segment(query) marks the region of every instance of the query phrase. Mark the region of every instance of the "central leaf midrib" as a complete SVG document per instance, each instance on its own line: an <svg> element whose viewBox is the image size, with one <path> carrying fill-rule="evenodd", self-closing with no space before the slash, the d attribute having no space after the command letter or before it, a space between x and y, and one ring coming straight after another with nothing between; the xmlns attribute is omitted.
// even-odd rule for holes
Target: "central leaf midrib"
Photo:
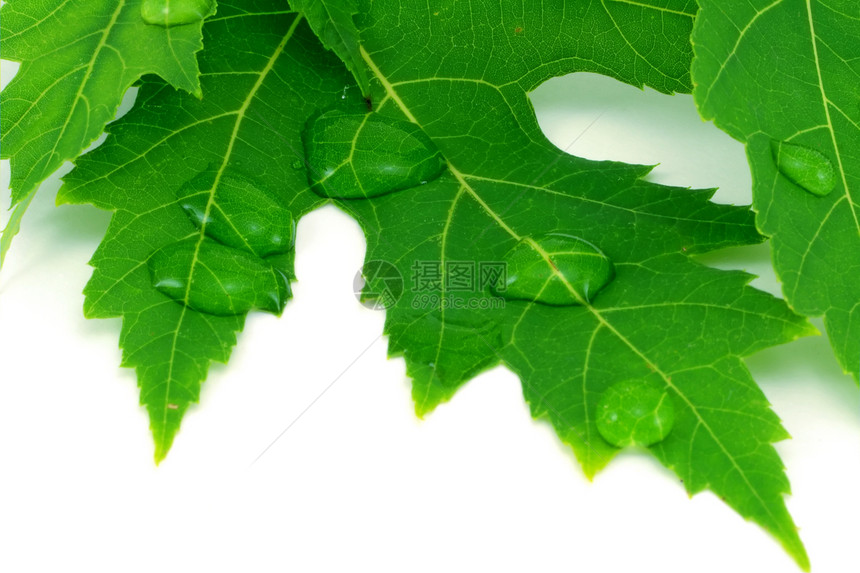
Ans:
<svg viewBox="0 0 860 573"><path fill-rule="evenodd" d="M830 114L830 101L826 94L818 50L818 44L812 12L811 0L806 0L806 5L810 34L810 38L818 82L821 95L823 109L827 123L827 128L831 135L831 139L844 189L845 195L848 199L850 209L858 232L860 232L860 219L858 216L856 206L849 187L834 126ZM839 112L845 114L840 109Z"/></svg>
<svg viewBox="0 0 860 573"><path fill-rule="evenodd" d="M254 84L237 112L235 121L224 157L209 191L209 197L198 233L198 239L194 249L189 270L181 311L177 322L177 326L173 333L173 339L169 353L168 368L165 387L165 401L169 399L179 335L187 312L192 282L201 246L204 239L208 218L213 205L215 192L232 154L237 137L246 112L269 73L289 42L302 18L298 13L285 35L267 62L266 66L260 71L258 80ZM166 427L168 410L165 406L161 424ZM166 431L161 439L167 439Z"/></svg>

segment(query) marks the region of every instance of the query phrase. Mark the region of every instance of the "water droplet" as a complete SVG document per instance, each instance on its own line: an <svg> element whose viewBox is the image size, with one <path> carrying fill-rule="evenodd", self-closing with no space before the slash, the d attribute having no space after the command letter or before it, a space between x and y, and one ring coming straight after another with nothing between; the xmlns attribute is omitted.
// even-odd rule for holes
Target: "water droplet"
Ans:
<svg viewBox="0 0 860 573"><path fill-rule="evenodd" d="M213 0L143 0L141 7L141 18L148 24L166 27L185 25L198 22L213 14L215 5Z"/></svg>
<svg viewBox="0 0 860 573"><path fill-rule="evenodd" d="M294 271L295 250L290 250L289 252L283 253L279 253L266 257L264 260L272 266L277 269L286 276L288 280L294 280L297 278Z"/></svg>
<svg viewBox="0 0 860 573"><path fill-rule="evenodd" d="M234 175L222 175L217 181L217 188L211 205L212 189L216 182L216 174L211 171L204 171L184 185L178 193L181 206L196 225L204 230L205 234L228 246L251 252L260 257L289 251L294 244L295 232L295 223L290 212L270 195L245 178Z"/></svg>
<svg viewBox="0 0 860 573"><path fill-rule="evenodd" d="M431 139L414 123L386 118L375 113L354 114L333 110L321 115L311 121L303 137L307 159L308 169L313 190L321 196L336 198L364 198L377 196L419 185L423 181L437 178L446 167L446 162Z"/></svg>
<svg viewBox="0 0 860 573"><path fill-rule="evenodd" d="M520 240L503 258L508 267L504 288L494 288L494 293L507 299L526 300L559 306L578 305L590 302L596 294L614 278L614 265L596 246L581 238L561 233L552 233L532 238L527 237Z"/></svg>
<svg viewBox="0 0 860 573"><path fill-rule="evenodd" d="M225 316L240 314L256 308L280 314L291 294L288 282L282 273L264 261L246 252L231 248L211 240L191 238L168 245L155 253L149 260L149 268L153 286L163 293L195 310L210 314Z"/></svg>
<svg viewBox="0 0 860 573"><path fill-rule="evenodd" d="M772 142L771 150L779 172L788 179L806 191L817 196L826 196L835 188L837 181L837 175L832 163L826 155L812 148L784 142Z"/></svg>
<svg viewBox="0 0 860 573"><path fill-rule="evenodd" d="M653 382L642 380L626 380L612 385L603 393L597 405L596 420L598 431L605 440L614 446L623 447L632 445L649 446L662 441L670 432L674 423L674 408L671 398L664 388Z"/></svg>
<svg viewBox="0 0 860 573"><path fill-rule="evenodd" d="M298 170L302 169L304 166L304 162L300 160L295 160L291 165L293 169Z"/></svg>

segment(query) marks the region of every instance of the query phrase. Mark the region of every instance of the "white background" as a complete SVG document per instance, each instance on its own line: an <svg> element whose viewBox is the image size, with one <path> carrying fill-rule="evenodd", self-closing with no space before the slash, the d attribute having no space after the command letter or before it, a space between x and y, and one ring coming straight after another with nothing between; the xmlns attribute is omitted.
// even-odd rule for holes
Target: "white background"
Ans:
<svg viewBox="0 0 860 573"><path fill-rule="evenodd" d="M171 453L158 468L153 463L147 416L140 405L133 372L119 368L119 320L84 320L81 292L92 270L86 264L106 228L109 215L87 206L54 208L58 177L44 183L24 222L0 278L0 571L176 572L185 571L527 571L798 572L776 541L706 492L690 500L675 477L644 452L625 452L591 483L548 425L530 420L517 378L501 367L480 376L422 422L414 416L402 359L386 360L382 313L359 306L352 292L353 277L362 263L365 242L355 222L331 206L303 218L298 229L295 295L281 318L259 313L251 315L229 367L213 366L199 405L189 410ZM822 336L759 353L747 363L794 438L777 445L795 492L788 500L817 573L857 571L860 497L860 393L851 378L842 374ZM652 174L655 181L685 186L720 187L718 201L749 203L749 176L742 146L698 117L690 97L643 92L603 77L581 74L549 81L532 96L542 125L557 146L584 157L660 165ZM754 284L778 294L766 245L710 255L702 260L724 268L742 268L761 276ZM3 161L1 196L8 207L9 166ZM256 463L252 463L301 413L305 412ZM15 67L4 61L1 78L7 83Z"/></svg>

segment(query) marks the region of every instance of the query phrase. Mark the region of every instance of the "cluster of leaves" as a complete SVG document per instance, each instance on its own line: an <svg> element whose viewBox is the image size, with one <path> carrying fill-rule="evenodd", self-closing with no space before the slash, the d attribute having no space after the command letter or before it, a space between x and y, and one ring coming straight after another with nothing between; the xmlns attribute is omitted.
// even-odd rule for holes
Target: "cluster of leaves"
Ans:
<svg viewBox="0 0 860 573"><path fill-rule="evenodd" d="M804 569L809 561L782 497L790 488L772 443L788 436L741 360L746 354L816 332L799 314L824 317L837 357L856 378L860 364L860 213L852 192L860 193L860 46L860 14L853 0L758 0L730 7L714 0L458 2L293 0L171 0L70 0L53 3L13 0L2 7L3 55L23 65L2 96L3 157L11 159L14 212L0 246L3 255L38 184L66 160L75 159L57 201L90 204L114 212L110 226L91 262L95 272L86 288L86 317L122 317L123 366L135 368L155 440L157 462L167 455L188 405L196 401L211 361L226 362L249 310L280 312L289 297L294 221L330 201L358 219L368 240L367 260L386 262L388 273L368 273L367 294L386 293L390 276L411 277L416 263L506 262L508 282L462 287L442 272L437 305L421 308L406 297L386 301L389 353L405 359L418 415L429 413L481 370L503 363L518 375L533 416L547 419L592 477L626 444L640 444L679 476L690 494L708 488L773 534ZM575 158L550 145L537 125L527 94L547 78L577 71L595 72L666 93L692 91L703 115L747 144L754 177L755 211L710 203L711 192L661 186L642 180L650 168ZM788 304L748 286L750 275L704 267L690 255L763 241L755 225L771 242ZM105 144L81 156L112 118L125 91L135 83L140 88L133 111L108 126ZM633 426L609 428L621 415ZM468 300L506 304L456 304Z"/></svg>

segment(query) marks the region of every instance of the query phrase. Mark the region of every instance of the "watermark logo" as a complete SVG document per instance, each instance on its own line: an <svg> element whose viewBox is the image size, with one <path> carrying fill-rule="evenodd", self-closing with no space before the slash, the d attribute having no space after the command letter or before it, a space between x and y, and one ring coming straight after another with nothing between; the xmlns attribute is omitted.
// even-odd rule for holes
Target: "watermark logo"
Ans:
<svg viewBox="0 0 860 573"><path fill-rule="evenodd" d="M356 275L354 281L354 291L357 299L366 307L377 310L389 309L401 300L407 289L412 294L404 303L416 310L460 309L469 310L496 310L505 308L505 300L499 295L506 290L507 267L504 261L430 260L415 260L410 267L410 273L408 285L397 267L386 260L373 260L366 263Z"/></svg>
<svg viewBox="0 0 860 573"><path fill-rule="evenodd" d="M354 292L357 299L363 306L376 310L382 310L393 307L404 293L404 280L396 266L384 260L373 260L366 262L356 274L354 280Z"/></svg>
<svg viewBox="0 0 860 573"><path fill-rule="evenodd" d="M421 293L441 292L443 288L447 292L483 292L491 287L496 292L504 292L506 285L507 267L504 261L479 261L457 260L443 262L430 260L415 260L412 266L411 287L412 292Z"/></svg>

